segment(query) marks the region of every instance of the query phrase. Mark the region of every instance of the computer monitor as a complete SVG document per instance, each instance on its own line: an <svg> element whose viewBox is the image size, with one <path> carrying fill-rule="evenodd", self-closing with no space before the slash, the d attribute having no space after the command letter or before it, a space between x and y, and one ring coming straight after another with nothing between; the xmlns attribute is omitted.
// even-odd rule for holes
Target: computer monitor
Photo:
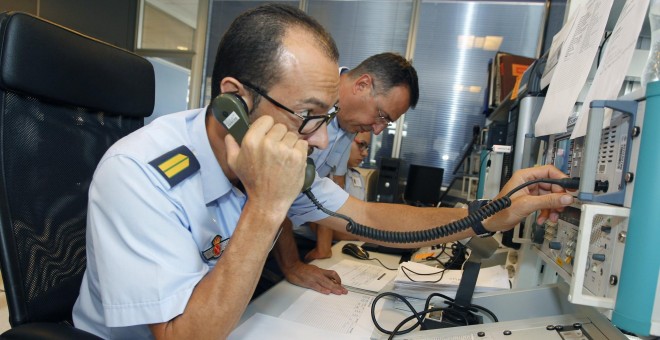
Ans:
<svg viewBox="0 0 660 340"><path fill-rule="evenodd" d="M440 199L444 169L435 167L411 164L408 173L404 196L406 203L418 206L433 206L437 205Z"/></svg>

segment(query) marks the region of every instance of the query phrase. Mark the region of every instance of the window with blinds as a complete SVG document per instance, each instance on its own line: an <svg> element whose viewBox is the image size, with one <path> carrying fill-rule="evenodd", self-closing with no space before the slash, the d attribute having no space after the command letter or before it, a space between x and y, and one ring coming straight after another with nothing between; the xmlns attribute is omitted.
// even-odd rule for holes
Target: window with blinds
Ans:
<svg viewBox="0 0 660 340"><path fill-rule="evenodd" d="M236 17L245 11L263 4L276 2L280 3L284 3L295 7L299 7L299 1L267 1L235 0L229 1L223 0L212 0L211 7L209 14L209 26L207 40L205 74L204 94L203 92L204 103L207 104L211 101L211 90L212 84L210 84L218 46L223 35L229 26Z"/></svg>
<svg viewBox="0 0 660 340"><path fill-rule="evenodd" d="M402 176L406 176L407 164L414 164L445 168L444 185L448 185L453 179L452 171L460 161L463 147L471 140L473 125L484 126L483 104L486 87L488 62L498 50L514 54L535 57L544 20L545 1L468 1L446 0L431 1L397 0L306 0L306 11L320 22L334 37L340 52L340 66L354 67L371 55L383 52L395 52L406 56L410 35L415 37L414 53L411 58L420 78L420 99L416 109L410 111L396 124L402 124L400 153L396 156L392 153L396 127L392 126L373 138L367 167L375 167L379 158L397 156L405 161ZM267 1L236 1L214 0L212 4L208 42L206 71L207 82L211 75L217 46L222 35L233 19L242 12ZM418 27L414 33L411 24L413 17L418 19ZM300 1L281 1L299 7ZM210 96L210 86L206 83L206 95ZM419 13L412 13L417 2Z"/></svg>
<svg viewBox="0 0 660 340"><path fill-rule="evenodd" d="M484 127L486 117L482 114L487 81L488 63L498 50L535 58L545 10L543 2L440 1L422 1L421 5L413 59L413 63L418 71L420 87L420 100L416 108L406 113L399 157L407 163L445 168L443 184L448 185L454 177L452 171L461 160L463 147L472 140L473 125Z"/></svg>

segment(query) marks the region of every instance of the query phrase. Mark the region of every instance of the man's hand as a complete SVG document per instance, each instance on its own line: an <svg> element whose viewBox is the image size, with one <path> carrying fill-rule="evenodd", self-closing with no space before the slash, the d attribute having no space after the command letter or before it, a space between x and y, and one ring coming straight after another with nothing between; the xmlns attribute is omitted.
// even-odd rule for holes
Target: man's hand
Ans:
<svg viewBox="0 0 660 340"><path fill-rule="evenodd" d="M316 266L304 263L299 261L297 264L289 268L285 272L285 278L291 283L306 288L312 289L326 295L331 293L338 295L346 294L348 293L347 289L341 286L341 280L339 276L335 271L322 269Z"/></svg>
<svg viewBox="0 0 660 340"><path fill-rule="evenodd" d="M558 212L562 211L564 207L570 205L574 201L573 197L569 194L561 187L557 185L542 183L538 183L527 186L521 189L511 196L512 203L511 207L507 208L487 219L484 223L488 230L508 230L514 226L531 213L538 210L542 211L537 219L537 223L542 224L548 218L556 222L558 218ZM517 186L536 179L547 178L564 178L568 177L555 167L551 165L547 165L540 167L536 167L518 170L513 175L497 196L497 198L502 197Z"/></svg>
<svg viewBox="0 0 660 340"><path fill-rule="evenodd" d="M305 255L305 262L310 262L316 259L321 259L330 258L332 255L332 250L330 249L329 248L326 252L318 248L320 247L316 247Z"/></svg>
<svg viewBox="0 0 660 340"><path fill-rule="evenodd" d="M230 134L225 137L228 163L232 171L238 176L246 190L250 201L256 201L266 209L284 215L291 205L296 196L300 193L305 175L307 149L308 145L306 141L299 139L297 135L291 132L282 124L276 124L271 116L262 116L255 121L248 130L240 147Z"/></svg>
<svg viewBox="0 0 660 340"><path fill-rule="evenodd" d="M311 262L311 260L328 258L332 256L333 230L323 226L316 223L310 222L309 225L310 229L315 232L317 237L316 246L314 249L305 255L305 262Z"/></svg>

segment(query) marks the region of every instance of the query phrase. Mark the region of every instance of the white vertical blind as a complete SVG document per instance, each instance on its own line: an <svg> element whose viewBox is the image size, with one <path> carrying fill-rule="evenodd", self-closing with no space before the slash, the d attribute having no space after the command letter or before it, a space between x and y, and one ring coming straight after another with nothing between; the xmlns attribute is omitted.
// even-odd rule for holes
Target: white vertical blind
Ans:
<svg viewBox="0 0 660 340"><path fill-rule="evenodd" d="M405 56L412 9L412 1L380 0L357 1L353 0L309 0L307 10L309 14L315 18L331 33L337 44L340 52L340 65L350 67L355 67L362 61L372 55L383 52L395 52Z"/></svg>
<svg viewBox="0 0 660 340"><path fill-rule="evenodd" d="M503 37L499 50L535 58L539 34L543 25L544 4L539 2L437 1L422 1L415 50L413 58L420 80L420 101L415 109L406 114L400 156L407 163L445 168L444 185L449 184L453 178L452 171L459 162L463 146L471 140L473 125L484 126L485 117L482 113L487 80L487 67L489 59L493 58L497 51L479 48L478 38ZM459 40L464 44L459 46Z"/></svg>
<svg viewBox="0 0 660 340"><path fill-rule="evenodd" d="M280 3L284 3L295 7L299 7L299 1L262 1L240 0L233 0L229 1L223 0L213 0L211 6L208 32L205 74L206 74L206 81L204 93L204 103L210 103L211 87L210 83L216 56L217 49L221 39L227 29L233 20L239 15L245 11L263 4L276 2Z"/></svg>

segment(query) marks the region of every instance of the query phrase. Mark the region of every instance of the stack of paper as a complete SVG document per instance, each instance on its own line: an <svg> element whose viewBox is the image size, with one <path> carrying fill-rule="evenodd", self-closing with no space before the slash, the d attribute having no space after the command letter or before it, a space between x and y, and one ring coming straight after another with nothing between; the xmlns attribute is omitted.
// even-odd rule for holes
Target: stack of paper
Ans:
<svg viewBox="0 0 660 340"><path fill-rule="evenodd" d="M419 263L411 262L405 262L400 265L394 283L394 292L409 297L421 299L426 299L430 293L439 293L454 298L462 277L463 270L444 270L434 267ZM492 266L494 267L481 268L478 277L475 289L475 293L510 289L510 285L507 270L502 266Z"/></svg>

